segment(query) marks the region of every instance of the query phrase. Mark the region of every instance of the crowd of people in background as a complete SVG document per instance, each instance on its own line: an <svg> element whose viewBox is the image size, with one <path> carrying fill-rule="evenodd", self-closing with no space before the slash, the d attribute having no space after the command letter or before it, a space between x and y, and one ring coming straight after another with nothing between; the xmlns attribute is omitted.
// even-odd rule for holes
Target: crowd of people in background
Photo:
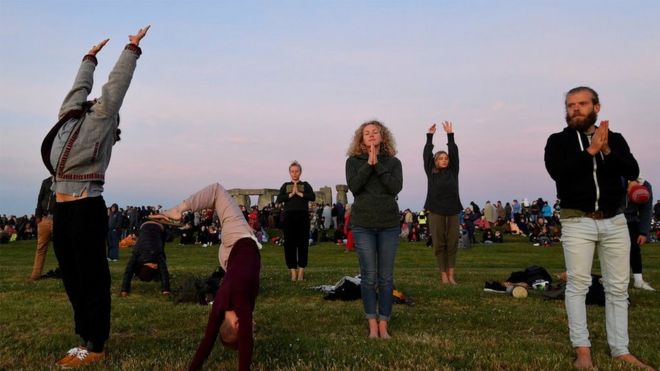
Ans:
<svg viewBox="0 0 660 371"><path fill-rule="evenodd" d="M566 129L549 137L545 150L546 169L555 182L564 207L543 199L487 203L482 208L473 201L465 208L459 198L459 154L452 123L444 120L442 127L447 136L447 150L433 152L436 123L427 130L423 158L428 187L423 211L400 210L397 197L403 186L403 172L392 133L381 121L366 121L357 128L346 155L346 183L355 200L352 205L317 203L311 184L300 180L302 166L295 160L288 168L291 181L284 182L275 202L263 207L237 204L220 184L213 184L197 192L172 209L128 206L122 210L116 203L107 208L102 193L113 145L120 140L119 111L142 50L138 45L151 26L147 26L131 36L103 89L103 98L89 100L98 54L110 39L94 44L83 60L73 86L65 98L56 123L42 143L40 154L53 179L54 210L23 217L0 216L0 243L40 238L36 227L45 217L52 221L53 243L65 289L72 307L79 343L55 363L63 368L77 368L106 359L105 344L110 335L111 292L109 262L119 261L124 238L136 241L123 278L121 296L128 296L133 275L147 281L159 274L164 296L170 292L164 244L178 237L181 245L200 244L205 247L221 244L219 262L226 274L216 294L204 337L189 367L193 370L201 368L219 334L223 345L239 349L239 370L250 370L254 345L253 314L259 289L261 243L270 242L283 246L286 264L293 281L302 281L308 261L308 246L329 240L351 251L354 242L359 261L361 297L370 338L390 339L395 255L402 239L432 246L439 267L441 284L455 285L456 250L476 243L492 244L503 243L507 235L517 235L535 246L550 246L562 239L562 212L565 234L562 242L568 278L565 297L571 342L576 351L575 368L593 368L586 316L585 298L590 284L594 251L598 247L606 299L606 328L612 357L636 366L651 369L628 351L628 304L629 260L631 254L636 289L655 290L642 280L640 246L657 238L660 202L655 204L654 217L649 222L651 187L640 176L639 167L622 135L610 131L607 119L595 127L600 106L598 94L589 87L577 87L566 93ZM645 208L622 202L632 188L646 184L649 197ZM38 247L33 272L40 271L45 252ZM622 206L630 206L623 217ZM643 205L629 196L631 203ZM631 239L638 245L631 250Z"/></svg>
<svg viewBox="0 0 660 371"><path fill-rule="evenodd" d="M531 201L524 197L520 202L516 199L506 203L486 201L484 208L473 202L459 214L459 228L457 232L463 239L459 239L459 246L466 247L472 244L505 242L505 236L512 235L525 237L535 246L549 246L559 241L561 234L560 209L558 200L552 203L539 198ZM345 222L348 207L340 203L326 204L318 204L311 202L309 209L310 232L309 237L310 246L322 242L332 242L344 245L350 252L353 247L349 243L350 223ZM181 244L186 245L198 244L207 247L219 244L221 227L217 218L212 209L206 209L200 212L184 213L182 226L169 231L167 239L169 243L178 238ZM241 205L241 210L260 241L283 245L284 239L279 230L283 228L284 215L281 204L272 203L262 208L255 205L248 207ZM34 215L19 216L2 214L0 218L0 243L6 243L10 241L36 239L37 231L37 221ZM126 206L117 210L117 216L114 221L118 226L120 241L137 234L141 224L146 221L148 216L159 212L162 207L158 206ZM428 241L430 236L427 210L413 211L409 209L400 211L401 238L408 242ZM654 206L654 215L650 227L649 242L657 241L660 237L660 199Z"/></svg>

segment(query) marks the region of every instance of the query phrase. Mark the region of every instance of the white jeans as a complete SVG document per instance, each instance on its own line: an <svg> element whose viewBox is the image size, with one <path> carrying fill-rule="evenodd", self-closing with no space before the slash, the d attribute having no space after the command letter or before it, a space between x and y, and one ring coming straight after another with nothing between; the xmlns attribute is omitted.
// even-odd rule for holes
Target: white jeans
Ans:
<svg viewBox="0 0 660 371"><path fill-rule="evenodd" d="M630 240L624 215L620 214L608 219L596 220L584 217L562 219L562 241L568 278L565 295L565 303L567 312L570 336L573 347L590 347L585 301L586 295L592 282L591 274L594 252L597 248L606 298L606 327L608 343L613 357L628 354L628 296Z"/></svg>

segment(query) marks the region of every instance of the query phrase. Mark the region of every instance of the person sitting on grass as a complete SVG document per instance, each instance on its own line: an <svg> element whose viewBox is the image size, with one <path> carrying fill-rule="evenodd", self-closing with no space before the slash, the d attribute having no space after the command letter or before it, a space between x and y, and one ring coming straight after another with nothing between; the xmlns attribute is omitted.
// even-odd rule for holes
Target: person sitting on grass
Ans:
<svg viewBox="0 0 660 371"><path fill-rule="evenodd" d="M162 224L152 221L147 221L141 225L137 241L133 249L131 258L128 262L124 274L120 296L124 297L128 296L131 290L131 281L134 275L144 282L160 279L161 283L161 291L163 295L170 295L169 273L167 267L164 249L166 236L166 231Z"/></svg>
<svg viewBox="0 0 660 371"><path fill-rule="evenodd" d="M535 223L530 223L529 232L529 241L533 243L535 247L536 246L544 245L542 246L548 246L552 243L550 231L543 217L538 217Z"/></svg>
<svg viewBox="0 0 660 371"><path fill-rule="evenodd" d="M227 272L216 293L204 336L189 366L189 370L201 369L219 334L222 344L226 347L239 350L239 370L250 370L253 350L253 313L259 289L259 280L261 263L259 250L261 246L257 240L252 229L248 224L241 210L234 200L218 182L204 188L176 206L150 218L166 222L180 220L184 210L196 211L214 206L222 227L221 242L219 254L220 265Z"/></svg>

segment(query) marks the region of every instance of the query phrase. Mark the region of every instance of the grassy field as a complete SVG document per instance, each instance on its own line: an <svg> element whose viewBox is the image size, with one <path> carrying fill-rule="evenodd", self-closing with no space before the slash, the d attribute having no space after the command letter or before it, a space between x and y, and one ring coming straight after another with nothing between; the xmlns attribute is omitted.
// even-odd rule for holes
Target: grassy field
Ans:
<svg viewBox="0 0 660 371"><path fill-rule="evenodd" d="M398 250L395 268L395 286L416 301L414 306L395 305L391 322L392 341L369 340L360 301L344 302L324 301L321 293L309 288L323 284L334 284L341 276L358 274L357 256L332 243L311 247L307 281L290 283L280 247L265 244L262 254L261 290L255 314L257 328L253 367L258 370L369 370L374 369L439 370L462 369L501 370L563 370L571 368L572 356L563 301L547 301L535 295L523 299L483 292L484 280L505 280L509 273L533 264L544 266L553 274L564 270L561 247L538 248L520 239L497 246L481 244L459 252L457 272L460 286L441 288L434 258L430 249L419 243L402 243ZM49 279L28 284L35 245L34 241L23 241L0 246L0 369L15 370L54 369L54 362L76 342L72 327L72 313L60 280ZM135 370L180 370L187 366L203 334L209 307L192 304L176 304L160 295L159 284L134 281L132 295L124 299L118 296L122 273L130 251L122 251L120 262L111 264L113 297L111 338L107 345L108 359L92 369ZM631 289L630 329L631 351L654 366L660 366L660 293ZM169 244L167 250L173 288L192 275L207 275L217 266L217 248L187 247ZM588 312L595 363L600 370L621 369L609 356L604 325L604 308L589 307ZM660 243L644 246L645 279L660 288ZM210 370L236 368L238 354L216 347L204 366ZM51 248L46 265L47 271L57 265Z"/></svg>

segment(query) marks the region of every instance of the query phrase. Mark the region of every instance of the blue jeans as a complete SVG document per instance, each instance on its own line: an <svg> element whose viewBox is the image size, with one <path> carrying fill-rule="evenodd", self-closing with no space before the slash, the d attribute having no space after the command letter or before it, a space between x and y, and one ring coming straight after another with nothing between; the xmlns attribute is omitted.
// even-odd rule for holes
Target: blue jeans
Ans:
<svg viewBox="0 0 660 371"><path fill-rule="evenodd" d="M393 274L395 256L399 241L400 228L398 226L383 229L354 226L352 230L359 259L361 279L361 293L366 319L377 319L376 310L378 305L378 317L382 320L389 320L392 308Z"/></svg>
<svg viewBox="0 0 660 371"><path fill-rule="evenodd" d="M623 213L608 219L596 220L584 217L562 219L562 242L568 278L565 294L565 303L567 311L570 337L573 347L591 347L587 325L587 315L585 303L586 295L592 282L591 274L594 252L598 251L606 300L605 308L607 337L612 357L628 354L628 299L630 240L627 223Z"/></svg>

